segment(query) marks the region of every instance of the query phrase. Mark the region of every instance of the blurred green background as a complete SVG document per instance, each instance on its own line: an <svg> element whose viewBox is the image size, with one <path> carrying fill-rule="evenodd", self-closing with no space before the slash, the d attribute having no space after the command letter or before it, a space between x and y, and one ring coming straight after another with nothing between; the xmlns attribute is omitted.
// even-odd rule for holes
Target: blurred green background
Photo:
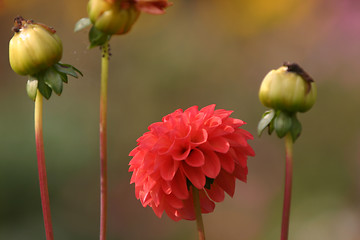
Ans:
<svg viewBox="0 0 360 240"><path fill-rule="evenodd" d="M161 120L162 116L180 108L184 109L193 105L205 106L214 103L220 108L235 110L233 116L247 122L244 128L255 135L258 120L266 109L259 102L257 94L262 79L269 70L277 68L285 61L298 62L315 80L318 87L318 101L308 113L299 115L303 128L302 137L295 143L293 196L289 239L357 240L360 235L360 130L359 122L360 91L360 2L356 0L254 0L250 1L242 0L173 0L174 4L163 16L142 15L130 33L125 36L115 36L111 41L108 124L109 178L108 240L129 239L164 240L196 239L195 222L186 221L174 222L165 215L159 220L150 208L143 208L134 195L134 185L129 185L128 154L136 145L136 139L146 131L149 124ZM27 239L45 239L39 193L33 122L33 103L27 96L25 89L26 78L13 73L8 62L8 43L12 35L13 18L19 15L54 27L63 42L64 52L62 61L78 67L85 74L82 79L70 79L61 97L55 95L44 103L44 137L53 225L56 239L98 239L99 212L98 113L100 65L100 49L88 50L87 31L72 33L77 20L86 16L86 0L69 0L57 1L35 0L30 1L6 0L0 6L0 72L0 239L20 240ZM220 203L212 214L204 215L205 228L208 239L279 240L284 173L284 142L273 136L265 135L250 142L258 155L249 159L248 183L237 182L236 195Z"/></svg>

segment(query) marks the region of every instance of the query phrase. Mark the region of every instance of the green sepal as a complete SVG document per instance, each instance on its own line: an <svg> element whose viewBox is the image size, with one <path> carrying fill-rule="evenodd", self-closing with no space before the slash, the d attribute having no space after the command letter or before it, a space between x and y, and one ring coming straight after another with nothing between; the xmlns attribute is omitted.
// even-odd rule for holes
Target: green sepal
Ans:
<svg viewBox="0 0 360 240"><path fill-rule="evenodd" d="M258 136L262 136L261 135L265 128L269 127L269 134L271 134L270 129L270 127L271 123L275 116L275 110L271 109L271 110L266 111L263 115L261 119L258 124L257 130L258 134Z"/></svg>
<svg viewBox="0 0 360 240"><path fill-rule="evenodd" d="M46 84L58 95L61 95L63 88L63 81L60 73L55 70L53 67L49 68L45 71L43 76L42 76L45 83Z"/></svg>
<svg viewBox="0 0 360 240"><path fill-rule="evenodd" d="M300 135L302 130L302 127L300 122L297 118L295 113L292 117L292 125L290 131L293 141L294 143Z"/></svg>
<svg viewBox="0 0 360 240"><path fill-rule="evenodd" d="M61 77L63 82L66 83L68 83L68 78L66 74L64 73L59 73Z"/></svg>
<svg viewBox="0 0 360 240"><path fill-rule="evenodd" d="M31 76L29 76L29 78L27 82L26 89L28 95L34 102L36 97L38 86L38 80L35 78Z"/></svg>
<svg viewBox="0 0 360 240"><path fill-rule="evenodd" d="M83 76L80 70L69 64L64 64L59 62L41 72L35 75L30 77L27 84L27 92L29 96L32 100L35 100L36 94L36 89L39 89L40 93L48 100L51 96L53 90L57 95L61 95L63 88L63 82L68 83L68 75L78 78L78 74Z"/></svg>
<svg viewBox="0 0 360 240"><path fill-rule="evenodd" d="M74 31L75 32L77 32L82 30L88 27L92 24L91 20L88 18L82 18L75 24Z"/></svg>
<svg viewBox="0 0 360 240"><path fill-rule="evenodd" d="M52 90L47 84L46 85L44 81L39 79L38 82L38 89L43 96L48 100L51 96L52 92Z"/></svg>
<svg viewBox="0 0 360 240"><path fill-rule="evenodd" d="M274 120L274 128L279 138L281 138L285 136L290 130L292 126L292 118L288 113L281 111L279 111L276 116Z"/></svg>
<svg viewBox="0 0 360 240"><path fill-rule="evenodd" d="M271 135L274 130L274 121L275 117L274 117L268 126L268 134ZM276 112L275 115L276 117Z"/></svg>
<svg viewBox="0 0 360 240"><path fill-rule="evenodd" d="M82 76L83 76L82 72L73 66L69 64L64 64L59 62L55 64L54 67L58 72L63 73L67 75L70 75L76 78L78 78L77 72L78 73Z"/></svg>
<svg viewBox="0 0 360 240"><path fill-rule="evenodd" d="M111 35L105 33L99 30L93 26L92 27L89 32L89 37L90 45L89 47L90 49L97 46L102 46L107 41L111 38Z"/></svg>

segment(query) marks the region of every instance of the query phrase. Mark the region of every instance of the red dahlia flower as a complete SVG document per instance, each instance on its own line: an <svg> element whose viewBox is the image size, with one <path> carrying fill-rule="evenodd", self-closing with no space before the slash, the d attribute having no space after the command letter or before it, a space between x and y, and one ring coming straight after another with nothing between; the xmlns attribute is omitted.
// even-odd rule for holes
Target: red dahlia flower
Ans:
<svg viewBox="0 0 360 240"><path fill-rule="evenodd" d="M199 110L196 105L184 111L179 109L163 118L161 122L154 123L149 126L149 131L137 140L138 145L129 155L133 157L129 164L129 172L133 172L130 184L135 182L135 194L144 207L150 206L159 218L164 210L169 217L176 221L181 219L194 220L195 216L191 187L199 188L201 209L202 213L211 213L215 207L215 202L220 202L224 200L224 191L232 197L235 190L235 178L246 182L248 170L247 165L247 156L255 156L254 151L246 141L254 138L248 131L238 128L246 123L241 120L229 117L232 112L223 109L215 110L215 105L210 105Z"/></svg>

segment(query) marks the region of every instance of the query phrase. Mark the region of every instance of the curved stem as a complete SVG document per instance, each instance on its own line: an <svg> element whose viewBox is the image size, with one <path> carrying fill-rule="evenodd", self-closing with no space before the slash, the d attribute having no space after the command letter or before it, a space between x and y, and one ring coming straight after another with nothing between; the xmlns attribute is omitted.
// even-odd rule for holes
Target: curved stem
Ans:
<svg viewBox="0 0 360 240"><path fill-rule="evenodd" d="M205 235L203 222L202 218L200 202L199 197L199 191L196 187L192 186L193 199L195 211L197 227L198 234L199 240L205 240Z"/></svg>
<svg viewBox="0 0 360 240"><path fill-rule="evenodd" d="M108 40L102 47L101 75L100 105L100 240L106 240L107 213L107 91L108 75L109 55L109 51Z"/></svg>
<svg viewBox="0 0 360 240"><path fill-rule="evenodd" d="M289 226L290 208L291 200L292 178L292 174L293 170L292 171L293 145L293 141L292 137L290 133L288 133L285 137L286 160L285 179L284 203L283 204L282 226L281 233L281 240L287 240L288 238Z"/></svg>
<svg viewBox="0 0 360 240"><path fill-rule="evenodd" d="M47 177L46 170L44 149L42 129L42 113L43 97L38 89L35 101L34 117L35 125L35 130L36 146L38 167L40 191L42 207L46 238L48 240L54 240L50 209L50 203L49 199Z"/></svg>

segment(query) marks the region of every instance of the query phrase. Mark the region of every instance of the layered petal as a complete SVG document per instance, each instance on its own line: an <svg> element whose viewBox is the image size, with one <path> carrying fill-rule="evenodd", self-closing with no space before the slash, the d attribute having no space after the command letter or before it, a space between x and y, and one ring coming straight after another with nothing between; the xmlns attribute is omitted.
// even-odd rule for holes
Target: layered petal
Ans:
<svg viewBox="0 0 360 240"><path fill-rule="evenodd" d="M253 157L255 153L247 141L253 138L251 134L239 127L246 123L241 120L231 118L232 111L228 111L223 109L215 110L215 104L200 109L196 106L190 107L184 111L180 109L163 117L161 122L154 123L149 126L149 131L139 138L137 147L129 155L133 157L129 164L129 172L132 172L131 183L135 183L135 195L141 202L144 207L151 206L157 216L161 217L164 211L174 222L181 219L194 220L195 216L193 203L192 188L196 187L199 191L200 206L202 213L211 213L215 207L215 202L222 202L225 197L225 192L232 197L235 191L235 179L246 182L248 173L247 162L248 155Z"/></svg>

